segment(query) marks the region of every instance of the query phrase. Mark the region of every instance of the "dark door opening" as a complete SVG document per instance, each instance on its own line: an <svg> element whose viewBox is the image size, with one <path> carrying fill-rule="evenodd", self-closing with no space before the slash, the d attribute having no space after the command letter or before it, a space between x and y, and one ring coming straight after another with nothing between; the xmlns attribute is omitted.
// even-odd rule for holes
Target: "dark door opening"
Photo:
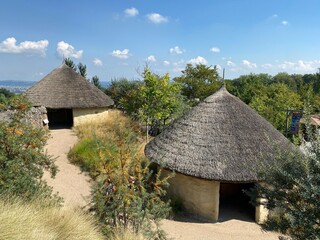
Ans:
<svg viewBox="0 0 320 240"><path fill-rule="evenodd" d="M244 190L248 190L253 187L254 187L254 183L239 184L233 183L220 183L220 191L219 214L219 221L221 222L233 219L248 221L255 221L255 207L250 204L250 198L247 194L242 191Z"/></svg>
<svg viewBox="0 0 320 240"><path fill-rule="evenodd" d="M47 109L47 113L49 122L49 127L50 129L57 128L71 128L73 125L73 116L72 109Z"/></svg>

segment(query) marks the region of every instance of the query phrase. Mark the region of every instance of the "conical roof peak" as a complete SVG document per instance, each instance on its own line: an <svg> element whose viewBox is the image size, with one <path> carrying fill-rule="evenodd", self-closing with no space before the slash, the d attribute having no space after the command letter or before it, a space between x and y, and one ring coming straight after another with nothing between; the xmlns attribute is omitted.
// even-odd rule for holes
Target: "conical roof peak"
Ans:
<svg viewBox="0 0 320 240"><path fill-rule="evenodd" d="M113 104L113 100L71 68L64 63L63 63L47 75L33 86L27 90L25 94L34 106L44 106L48 108L58 109L61 108L93 108L106 107Z"/></svg>

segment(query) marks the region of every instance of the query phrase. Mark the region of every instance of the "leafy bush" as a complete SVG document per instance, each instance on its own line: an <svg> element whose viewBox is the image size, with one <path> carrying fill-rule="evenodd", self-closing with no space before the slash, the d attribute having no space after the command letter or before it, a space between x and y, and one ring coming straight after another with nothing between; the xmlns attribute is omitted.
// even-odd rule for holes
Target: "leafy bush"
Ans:
<svg viewBox="0 0 320 240"><path fill-rule="evenodd" d="M170 210L169 203L162 200L166 193L163 187L167 185L167 178L161 179L161 171L154 175L149 169L149 160L133 155L128 147L119 140L119 151L116 155L112 155L108 152L100 152L103 170L93 192L93 209L102 223L106 223L105 229L108 234L115 228L122 228L125 230L129 230L135 233L142 233L148 239L166 239L166 234L160 229L160 220L164 218L168 217Z"/></svg>
<svg viewBox="0 0 320 240"><path fill-rule="evenodd" d="M77 161L80 165L85 166L96 179L96 183L93 190L92 209L100 220L104 227L104 231L109 238L119 236L119 231L130 232L137 235L142 234L149 239L165 239L165 234L159 227L159 221L167 216L169 212L169 204L162 200L166 192L161 188L167 184L167 179L160 179L160 174L154 175L149 169L149 161L144 158L143 148L145 144L141 135L137 124L118 111L111 111L107 119L95 121L89 124L83 124L76 128L80 139L79 143L70 151L73 161Z"/></svg>
<svg viewBox="0 0 320 240"><path fill-rule="evenodd" d="M15 111L11 121L4 122L0 122L0 194L6 193L13 194L26 198L31 198L41 192L42 195L45 191L47 195L51 195L51 188L47 186L46 182L41 180L45 168L51 171L52 176L54 176L57 170L51 157L44 152L44 148L48 135L43 129L37 129L30 125L20 121L25 115L26 111L30 108L24 97L17 96L10 100L7 107Z"/></svg>
<svg viewBox="0 0 320 240"><path fill-rule="evenodd" d="M266 222L263 226L266 230L275 230L288 235L297 240L316 240L320 238L320 148L320 138L312 134L308 126L307 128L309 135L316 137L310 142L311 146L306 149L306 154L295 152L289 155L280 155L278 160L279 164L269 167L263 172L261 178L263 180L261 184L257 185L251 193L254 201L258 197L267 199L265 205L271 211Z"/></svg>

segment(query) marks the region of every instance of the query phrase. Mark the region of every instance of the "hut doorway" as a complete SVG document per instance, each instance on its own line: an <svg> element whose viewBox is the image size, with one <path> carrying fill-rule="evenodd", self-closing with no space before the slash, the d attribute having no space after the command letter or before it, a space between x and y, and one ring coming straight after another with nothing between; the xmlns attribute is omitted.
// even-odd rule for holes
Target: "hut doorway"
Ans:
<svg viewBox="0 0 320 240"><path fill-rule="evenodd" d="M242 191L247 190L254 187L254 183L220 183L220 193L219 214L219 221L225 221L233 219L248 221L255 221L255 207L250 204L250 198L247 194Z"/></svg>
<svg viewBox="0 0 320 240"><path fill-rule="evenodd" d="M71 128L73 125L73 116L72 109L47 109L47 113L49 122L49 128Z"/></svg>

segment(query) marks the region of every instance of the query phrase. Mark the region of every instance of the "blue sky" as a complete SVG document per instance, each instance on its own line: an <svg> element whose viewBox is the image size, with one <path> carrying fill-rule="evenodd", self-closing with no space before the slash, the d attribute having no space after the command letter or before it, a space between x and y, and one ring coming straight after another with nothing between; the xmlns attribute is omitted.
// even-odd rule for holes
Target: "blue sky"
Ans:
<svg viewBox="0 0 320 240"><path fill-rule="evenodd" d="M168 72L171 77L179 76L187 63L202 63L226 69L226 78L234 78L244 74L255 73L268 73L273 75L279 72L298 73L315 73L320 66L320 0L200 0L196 1L186 0L82 0L73 1L69 0L11 0L0 2L0 80L39 80L62 63L63 57L71 57L75 63L81 62L87 65L88 78L97 74L103 82L113 78L126 77L130 79L139 78L143 68L147 62L154 72L161 75Z"/></svg>

